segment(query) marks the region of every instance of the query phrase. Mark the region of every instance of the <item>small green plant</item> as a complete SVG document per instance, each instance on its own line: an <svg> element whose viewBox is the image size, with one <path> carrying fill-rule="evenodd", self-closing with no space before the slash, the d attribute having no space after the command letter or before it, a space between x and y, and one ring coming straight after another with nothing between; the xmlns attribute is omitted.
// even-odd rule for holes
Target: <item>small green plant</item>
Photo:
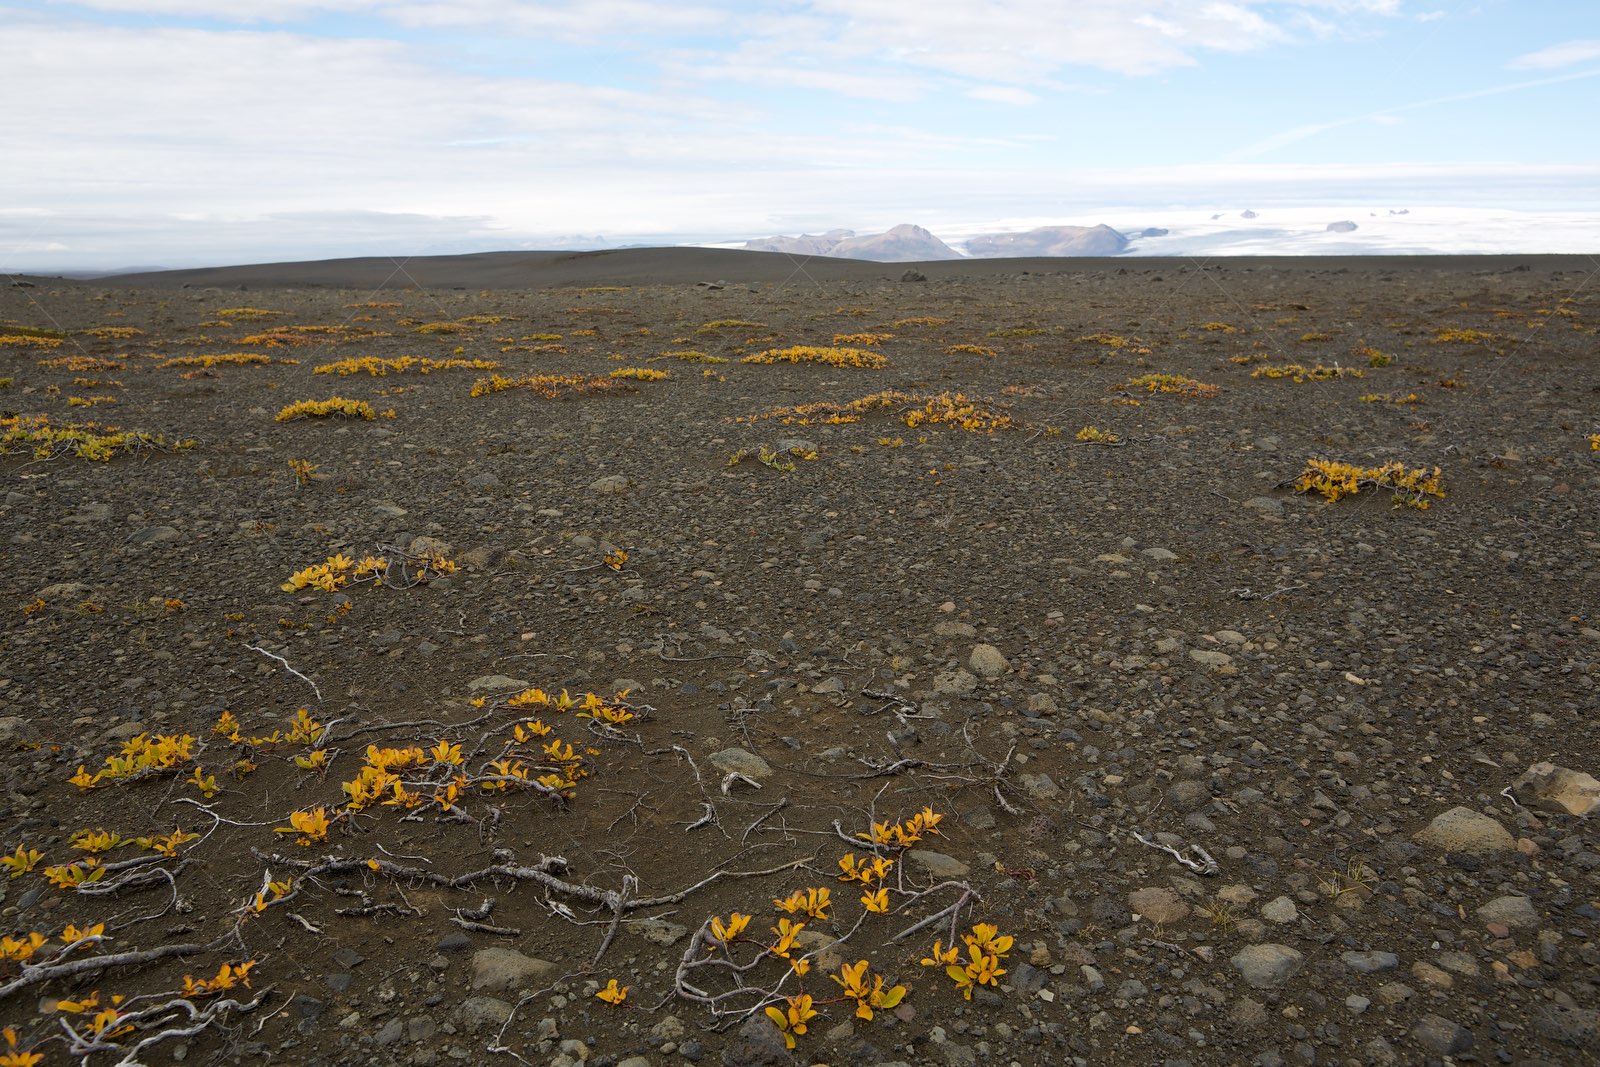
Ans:
<svg viewBox="0 0 1600 1067"><path fill-rule="evenodd" d="M1451 343L1484 344L1497 340L1497 336L1490 332L1473 329L1455 328L1437 328L1432 343L1436 344Z"/></svg>
<svg viewBox="0 0 1600 1067"><path fill-rule="evenodd" d="M688 363L703 364L724 364L730 361L725 356L711 355L699 350L672 350L651 358L655 360L664 359L673 359Z"/></svg>
<svg viewBox="0 0 1600 1067"><path fill-rule="evenodd" d="M777 450L763 445L754 450L740 448L729 457L728 467L737 466L748 459L754 458L767 467L782 473L790 473L797 469L796 459L808 461L817 459L818 453L795 446L782 450Z"/></svg>
<svg viewBox="0 0 1600 1067"><path fill-rule="evenodd" d="M879 369L888 366L888 359L881 354L857 348L839 347L793 346L787 348L767 350L742 357L741 363L751 364L774 364L779 362L800 363L819 363L841 368Z"/></svg>
<svg viewBox="0 0 1600 1067"><path fill-rule="evenodd" d="M45 415L27 416L0 416L0 455L27 448L37 460L67 456L103 462L120 455L150 450L186 449L193 446L193 441L183 440L169 443L163 435L141 431L125 430L95 423L72 423L62 426L52 426Z"/></svg>
<svg viewBox="0 0 1600 1067"><path fill-rule="evenodd" d="M271 357L258 353L234 353L231 354L195 355L170 358L156 365L158 369L178 367L191 367L210 368L220 365L270 365L273 361Z"/></svg>
<svg viewBox="0 0 1600 1067"><path fill-rule="evenodd" d="M1331 367L1319 364L1310 367L1297 363L1264 365L1251 372L1251 378L1282 379L1292 379L1296 384L1308 381L1326 381L1344 378L1363 378L1365 373L1361 369L1341 367L1337 364Z"/></svg>
<svg viewBox="0 0 1600 1067"><path fill-rule="evenodd" d="M1311 458L1293 484L1295 492L1318 492L1331 502L1366 489L1390 489L1396 505L1427 511L1431 498L1445 498L1440 468L1436 466L1431 471L1421 468L1409 468L1395 460L1376 467L1362 467L1347 463L1316 458Z"/></svg>
<svg viewBox="0 0 1600 1067"><path fill-rule="evenodd" d="M276 416L275 421L284 422L302 418L317 418L335 416L349 417L371 420L377 418L377 413L369 402L336 396L323 400L303 400L284 406ZM386 412L385 417L393 417L393 412Z"/></svg>
<svg viewBox="0 0 1600 1067"><path fill-rule="evenodd" d="M1220 900L1199 906L1198 911L1203 915L1220 931L1225 933L1231 930L1237 920L1230 904Z"/></svg>
<svg viewBox="0 0 1600 1067"><path fill-rule="evenodd" d="M568 393L583 394L627 388L622 381L604 376L539 374L510 377L494 374L489 377L474 381L470 395L474 398L511 390L525 390L547 399L555 399Z"/></svg>
<svg viewBox="0 0 1600 1067"><path fill-rule="evenodd" d="M1150 373L1130 379L1125 385L1124 389L1135 390L1142 389L1150 393L1168 393L1190 398L1214 398L1220 394L1219 387L1190 378L1176 375L1160 373Z"/></svg>
<svg viewBox="0 0 1600 1067"><path fill-rule="evenodd" d="M499 369L500 363L491 360L454 358L440 359L412 357L384 358L370 356L342 360L316 367L312 372L319 375L330 374L346 376L363 372L376 377L386 376L389 372L404 373L414 369L425 375L433 371L457 369L492 371Z"/></svg>
<svg viewBox="0 0 1600 1067"><path fill-rule="evenodd" d="M1345 896L1356 894L1370 894L1376 886L1378 879L1377 873L1358 856L1349 860L1343 869L1333 869L1317 874L1318 890L1331 901L1336 903Z"/></svg>

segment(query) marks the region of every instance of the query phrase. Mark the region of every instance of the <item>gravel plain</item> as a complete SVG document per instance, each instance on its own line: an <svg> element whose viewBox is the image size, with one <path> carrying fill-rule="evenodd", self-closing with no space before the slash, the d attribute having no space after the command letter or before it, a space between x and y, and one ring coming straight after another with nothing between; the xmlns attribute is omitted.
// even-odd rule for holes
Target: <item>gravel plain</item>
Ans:
<svg viewBox="0 0 1600 1067"><path fill-rule="evenodd" d="M72 1000L127 995L124 1013L251 959L250 984L188 1002L240 1004L149 1048L145 1062L673 1064L1584 1064L1600 1053L1600 730L1600 354L1600 297L1589 260L1046 263L902 281L899 266L831 277L823 264L786 280L631 274L617 256L564 285L352 285L263 288L220 273L176 283L31 279L0 291L0 411L10 432L93 421L164 437L109 461L38 455L18 437L1 458L0 848L43 856L0 883L0 929L56 939L0 966L0 1018L50 1063L68 1063ZM1332 501L1294 486L1311 458L1439 471L1444 494L1420 510L1375 487ZM943 820L907 850L886 845L888 914L867 913L838 861L874 851L855 835L928 809ZM399 775L425 802L344 808L369 747L436 746L460 745L460 765L430 755ZM567 790L498 789L490 759L522 752L542 772L569 766L508 734L538 712L587 772ZM985 922L1012 939L999 977L967 998L930 956ZM83 860L74 831L156 834L199 833L164 855L123 843L96 884L52 886L43 869ZM68 779L155 735L195 739L173 765L80 789ZM292 575L338 555L389 559L391 580L284 591ZM834 977L859 959L906 995L865 1020ZM634 716L618 725L510 697L531 689L600 697ZM884 366L751 362L743 357L796 346L877 353ZM805 991L820 1013L790 1049L762 1008ZM314 373L361 357L494 361L483 367ZM288 404L337 396L370 402L376 417L275 418ZM780 918L804 919L809 975L770 955ZM738 911L755 917L720 968L705 923ZM523 386L470 395L490 375L575 377L554 399ZM778 912L772 902L809 887L832 887L826 918ZM48 962L188 946L195 951L64 972ZM288 815L324 808L327 836L298 845ZM105 936L60 957L62 928L101 922ZM89 1062L177 1025L152 1015ZM299 708L324 732L286 738ZM468 784L448 806L431 797L456 775ZM609 377L626 367L670 372L662 381ZM595 997L613 977L629 991L619 1006ZM233 742L213 729L225 710L241 724ZM172 360L244 353L266 363Z"/></svg>

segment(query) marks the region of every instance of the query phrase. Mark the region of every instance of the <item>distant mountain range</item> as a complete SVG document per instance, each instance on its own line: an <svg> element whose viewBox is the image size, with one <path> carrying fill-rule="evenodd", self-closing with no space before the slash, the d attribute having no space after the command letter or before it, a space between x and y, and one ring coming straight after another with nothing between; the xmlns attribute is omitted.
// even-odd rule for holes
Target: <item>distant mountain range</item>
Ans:
<svg viewBox="0 0 1600 1067"><path fill-rule="evenodd" d="M747 241L742 247L747 250L881 262L920 262L967 259L1145 256L1209 254L1353 254L1395 251L1421 253L1435 250L1422 243L1393 246L1401 231L1391 233L1335 245L1328 242L1363 229L1351 218L1327 222L1279 212L1271 220L1248 208L1234 215L1212 214L1207 224L1174 212L1154 212L1166 225L1118 230L1109 225L1046 225L1024 231L977 233L949 243L919 225L901 224L881 233L863 234L844 229L794 236L774 236ZM1408 216L1409 209L1388 209L1388 217Z"/></svg>
<svg viewBox="0 0 1600 1067"><path fill-rule="evenodd" d="M882 233L862 235L843 228L816 235L776 236L748 241L743 247L748 250L888 262L918 262L974 258L1113 256L1127 250L1130 239L1108 226L1046 226L1019 233L997 233L976 235L967 239L965 256L926 229L912 224L902 224ZM1158 236L1155 231L1140 236Z"/></svg>
<svg viewBox="0 0 1600 1067"><path fill-rule="evenodd" d="M803 234L797 237L778 236L753 240L744 245L747 250L854 259L881 262L917 262L961 259L961 255L929 231L917 225L902 224L880 234L858 235L849 230L832 230L820 235Z"/></svg>

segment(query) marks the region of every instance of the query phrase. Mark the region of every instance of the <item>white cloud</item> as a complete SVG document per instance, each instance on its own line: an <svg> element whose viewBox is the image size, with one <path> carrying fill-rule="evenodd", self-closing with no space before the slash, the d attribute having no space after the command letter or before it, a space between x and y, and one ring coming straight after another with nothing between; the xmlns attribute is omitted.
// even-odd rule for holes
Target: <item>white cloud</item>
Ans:
<svg viewBox="0 0 1600 1067"><path fill-rule="evenodd" d="M1034 93L1013 86L979 86L968 90L967 96L980 101L1020 106L1034 105L1040 100Z"/></svg>
<svg viewBox="0 0 1600 1067"><path fill-rule="evenodd" d="M1390 124L1400 121L1395 113L1420 110L1448 104L1507 94L1544 86L1600 76L1600 69L1575 72L1489 87L1387 107L1377 112L1341 117L1321 122L1301 125L1246 145L1228 154L1225 158L1231 161L1256 159L1273 151L1331 130L1367 121Z"/></svg>
<svg viewBox="0 0 1600 1067"><path fill-rule="evenodd" d="M1505 65L1511 69L1552 69L1600 59L1600 40L1589 39L1568 41L1516 57Z"/></svg>
<svg viewBox="0 0 1600 1067"><path fill-rule="evenodd" d="M729 13L715 5L643 0L230 0L58 0L57 7L147 17L190 18L246 26L293 23L321 16L362 16L410 27L490 29L499 34L554 34L571 37L593 37L622 30L702 32L726 27Z"/></svg>

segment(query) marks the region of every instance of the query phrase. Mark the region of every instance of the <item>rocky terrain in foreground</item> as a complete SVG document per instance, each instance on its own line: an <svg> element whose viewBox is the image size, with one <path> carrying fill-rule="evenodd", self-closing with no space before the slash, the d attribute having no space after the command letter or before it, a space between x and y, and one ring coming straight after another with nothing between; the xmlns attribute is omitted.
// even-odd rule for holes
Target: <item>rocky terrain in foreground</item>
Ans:
<svg viewBox="0 0 1600 1067"><path fill-rule="evenodd" d="M1600 1057L1600 754L1600 511L1599 302L1583 265L1324 268L1305 265L1105 268L928 280L566 286L546 289L139 288L45 281L0 291L1 758L0 1023L46 1063L113 1062L144 1040L144 1063L938 1064L1586 1064ZM1353 494L1296 491L1313 457L1364 467ZM1427 477L1408 488L1374 484L1387 461Z"/></svg>

